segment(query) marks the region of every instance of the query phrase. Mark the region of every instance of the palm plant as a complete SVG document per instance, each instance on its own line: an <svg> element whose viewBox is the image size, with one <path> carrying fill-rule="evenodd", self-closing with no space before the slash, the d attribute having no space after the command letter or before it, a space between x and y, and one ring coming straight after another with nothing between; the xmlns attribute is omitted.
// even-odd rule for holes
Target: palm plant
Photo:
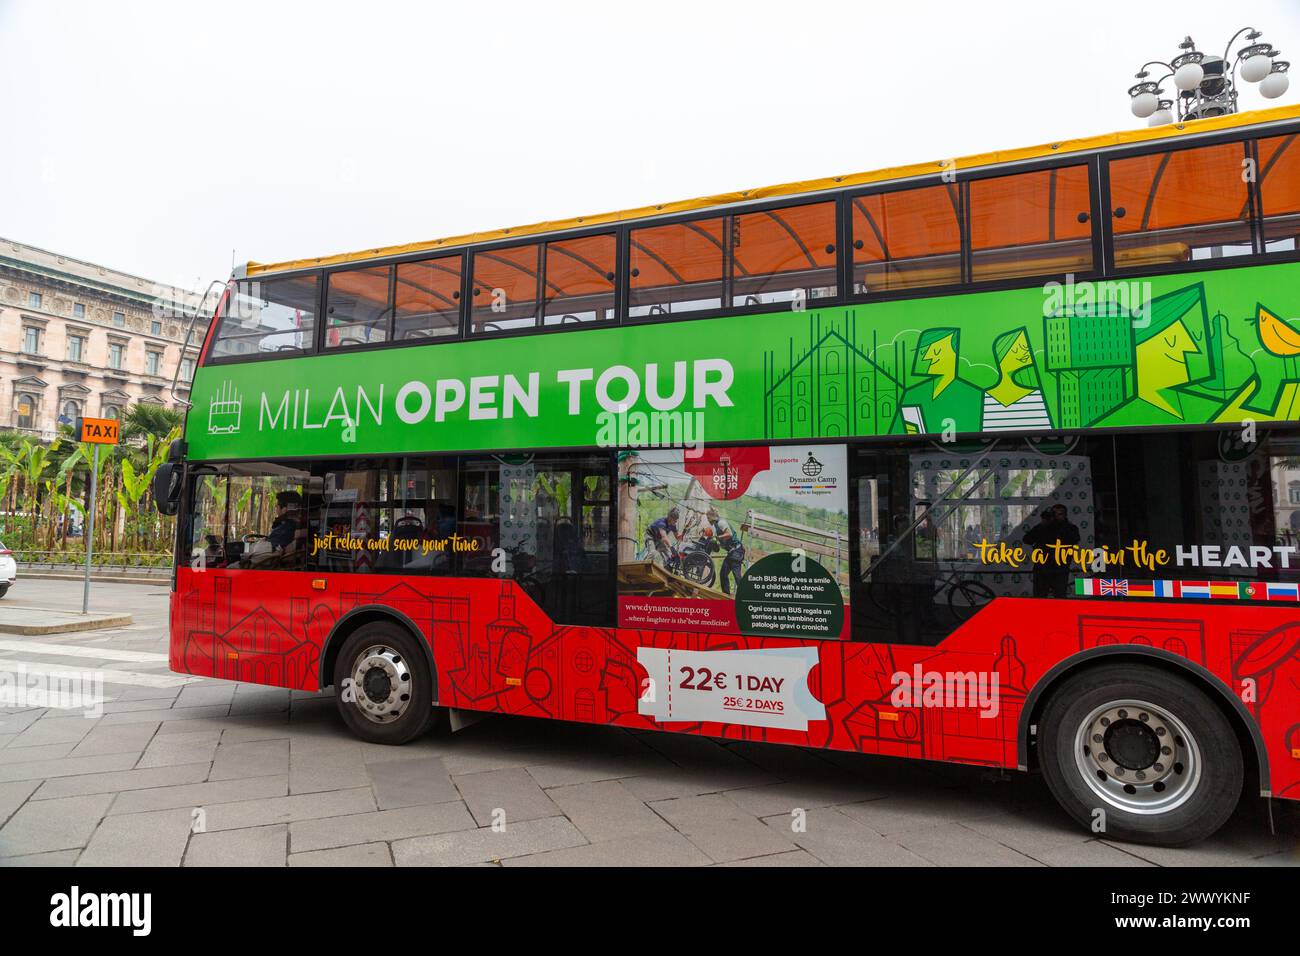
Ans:
<svg viewBox="0 0 1300 956"><path fill-rule="evenodd" d="M135 445L145 443L150 439L157 441L170 437L182 426L183 415L180 411L160 405L148 404L134 404L128 408L121 421L121 440L124 444Z"/></svg>

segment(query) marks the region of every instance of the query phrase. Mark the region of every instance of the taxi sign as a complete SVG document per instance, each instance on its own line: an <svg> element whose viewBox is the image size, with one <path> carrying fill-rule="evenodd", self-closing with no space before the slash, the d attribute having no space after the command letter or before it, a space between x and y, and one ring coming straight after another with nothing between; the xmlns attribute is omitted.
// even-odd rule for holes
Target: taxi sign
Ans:
<svg viewBox="0 0 1300 956"><path fill-rule="evenodd" d="M112 419L77 417L76 424L79 441L89 443L115 445L119 443L119 421Z"/></svg>

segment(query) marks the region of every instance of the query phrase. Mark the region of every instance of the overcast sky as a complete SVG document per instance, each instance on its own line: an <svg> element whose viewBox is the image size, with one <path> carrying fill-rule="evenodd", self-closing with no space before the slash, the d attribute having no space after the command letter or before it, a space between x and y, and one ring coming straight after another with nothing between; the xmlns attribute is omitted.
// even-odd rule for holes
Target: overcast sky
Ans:
<svg viewBox="0 0 1300 956"><path fill-rule="evenodd" d="M1288 57L1300 63L1299 0L1195 0L1146 5L1126 0L915 0L911 2L601 2L335 3L0 0L0 124L0 235L192 289L229 274L232 260L274 261L385 245L1132 128L1125 92L1142 61L1170 58L1187 32L1206 50L1220 52L1237 27L1254 25ZM1252 87L1243 94L1243 109L1267 104ZM1300 82L1278 102L1296 103Z"/></svg>

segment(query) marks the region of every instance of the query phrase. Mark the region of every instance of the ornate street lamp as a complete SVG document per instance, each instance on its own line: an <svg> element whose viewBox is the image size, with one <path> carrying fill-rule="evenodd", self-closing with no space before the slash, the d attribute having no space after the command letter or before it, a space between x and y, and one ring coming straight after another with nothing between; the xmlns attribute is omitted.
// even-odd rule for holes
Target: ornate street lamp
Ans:
<svg viewBox="0 0 1300 956"><path fill-rule="evenodd" d="M1270 43L1260 42L1261 32L1252 28L1244 28L1236 33L1229 42L1222 57L1197 50L1194 42L1189 36L1179 45L1182 52L1168 62L1155 60L1144 64L1135 76L1139 82L1128 90L1133 115L1147 120L1152 127L1174 122L1175 110L1179 122L1236 113L1238 106L1237 77L1249 83L1258 83L1261 95L1268 99L1275 99L1283 95L1289 87L1288 62L1276 59L1279 52ZM1177 92L1175 100L1161 99L1161 83L1172 78ZM1169 72L1152 81L1148 67L1158 66ZM1246 43L1233 53L1231 48L1244 34Z"/></svg>

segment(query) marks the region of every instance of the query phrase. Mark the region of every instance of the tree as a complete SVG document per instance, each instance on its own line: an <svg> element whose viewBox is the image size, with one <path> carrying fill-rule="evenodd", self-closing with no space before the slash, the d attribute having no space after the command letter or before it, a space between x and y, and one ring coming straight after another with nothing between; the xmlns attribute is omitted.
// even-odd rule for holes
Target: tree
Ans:
<svg viewBox="0 0 1300 956"><path fill-rule="evenodd" d="M134 404L128 408L121 421L121 442L128 444L145 444L150 438L155 441L162 440L181 427L183 420L183 413L178 410L155 404Z"/></svg>

